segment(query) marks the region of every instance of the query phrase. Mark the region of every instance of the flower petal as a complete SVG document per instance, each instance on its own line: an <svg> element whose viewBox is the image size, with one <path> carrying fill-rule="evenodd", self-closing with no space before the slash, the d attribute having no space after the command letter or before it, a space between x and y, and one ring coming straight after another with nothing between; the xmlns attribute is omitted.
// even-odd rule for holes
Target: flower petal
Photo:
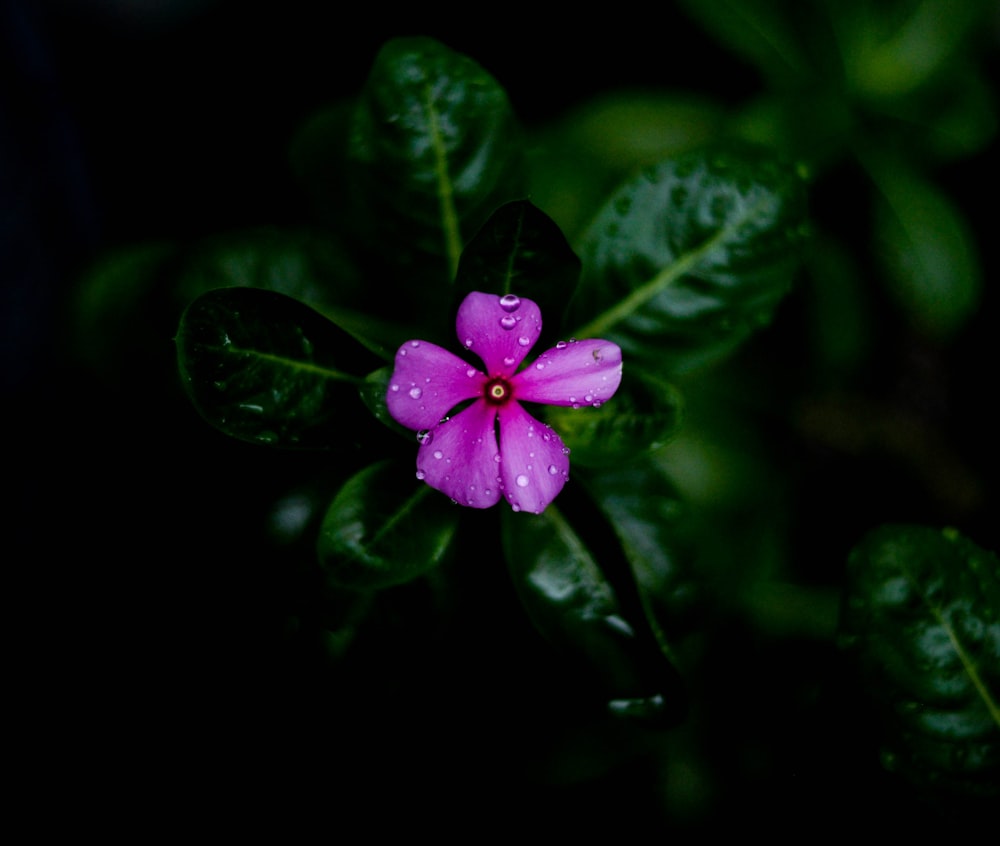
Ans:
<svg viewBox="0 0 1000 846"><path fill-rule="evenodd" d="M495 431L496 409L483 401L477 401L453 417L434 428L429 439L418 450L416 474L430 485L462 505L479 508L488 508L500 499L499 467L497 461L498 452Z"/></svg>
<svg viewBox="0 0 1000 846"><path fill-rule="evenodd" d="M531 416L516 402L511 401L499 409L500 425L501 475L503 480L505 496L515 511L521 510L533 513L541 513L560 491L569 477L569 452L556 432Z"/></svg>
<svg viewBox="0 0 1000 846"><path fill-rule="evenodd" d="M611 397L620 385L622 374L622 352L616 344L602 340L566 341L541 354L533 364L511 378L514 399L561 406L599 405Z"/></svg>
<svg viewBox="0 0 1000 846"><path fill-rule="evenodd" d="M480 395L487 380L485 375L468 363L452 353L432 343L414 340L405 343L398 349L386 397L389 412L399 424L415 430L431 429L461 401Z"/></svg>
<svg viewBox="0 0 1000 846"><path fill-rule="evenodd" d="M540 309L534 301L510 295L505 297L478 292L470 292L459 307L456 322L458 338L464 347L476 353L485 363L488 377L509 376L513 374L537 340L541 332L542 322Z"/></svg>

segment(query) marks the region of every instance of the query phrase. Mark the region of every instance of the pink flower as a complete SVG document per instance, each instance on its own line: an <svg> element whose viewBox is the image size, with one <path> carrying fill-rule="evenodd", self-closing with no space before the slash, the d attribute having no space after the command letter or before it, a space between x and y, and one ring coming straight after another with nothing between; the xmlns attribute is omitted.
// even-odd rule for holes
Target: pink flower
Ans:
<svg viewBox="0 0 1000 846"><path fill-rule="evenodd" d="M521 405L522 401L577 408L600 405L615 393L623 376L621 348L603 339L560 342L522 370L518 369L539 337L543 323L537 303L509 294L504 296L472 292L461 302L456 319L457 335L464 348L476 353L485 365L485 373L438 345L418 340L407 341L398 349L387 393L388 410L399 423L418 432L417 476L458 503L477 508L491 507L504 495L514 510L541 513L561 490L569 475L569 451L556 432L530 415ZM450 417L459 405L471 399L471 403Z"/></svg>

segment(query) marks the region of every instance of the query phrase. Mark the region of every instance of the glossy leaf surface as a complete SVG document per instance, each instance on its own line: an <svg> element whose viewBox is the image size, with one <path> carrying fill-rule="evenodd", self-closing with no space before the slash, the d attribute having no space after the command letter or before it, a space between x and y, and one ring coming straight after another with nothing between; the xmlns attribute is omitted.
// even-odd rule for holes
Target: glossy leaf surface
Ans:
<svg viewBox="0 0 1000 846"><path fill-rule="evenodd" d="M752 147L728 147L695 151L650 167L618 190L595 220L580 249L584 272L569 315L577 337L603 337L618 343L626 355L660 372L685 370L728 352L754 331L769 322L778 303L789 290L799 263L798 247L806 233L805 183L795 169Z"/></svg>
<svg viewBox="0 0 1000 846"><path fill-rule="evenodd" d="M848 563L848 581L842 621L842 643L855 660L872 696L881 706L885 764L918 783L973 795L1000 793L1000 559L951 529L942 531L922 526L887 525L870 532L851 552Z"/></svg>
<svg viewBox="0 0 1000 846"><path fill-rule="evenodd" d="M501 294L511 293L534 300L540 307L544 320L543 337L558 333L558 321L577 283L580 272L580 260L572 251L565 237L553 220L528 200L517 200L504 204L495 211L462 252L456 283L456 294L459 300L472 290Z"/></svg>
<svg viewBox="0 0 1000 846"><path fill-rule="evenodd" d="M183 313L176 338L178 361L183 386L197 409L212 425L229 435L247 441L282 447L332 448L349 442L358 431L351 428L364 416L371 420L356 394L363 377L357 370L372 366L372 358L351 337L309 307L283 294L254 288L238 287L212 290L196 298Z"/></svg>
<svg viewBox="0 0 1000 846"><path fill-rule="evenodd" d="M636 581L644 611L665 652L670 653L670 639L685 633L701 600L699 587L689 570L690 540L684 529L685 507L676 490L655 465L648 462L636 462L585 474L585 484L595 502L608 519L622 547Z"/></svg>
<svg viewBox="0 0 1000 846"><path fill-rule="evenodd" d="M393 461L381 461L364 469L348 480L332 501L323 520L318 541L318 554L321 565L330 583L337 586L365 590L381 589L412 580L440 564L446 556L458 524L458 508L423 483L400 484L404 469Z"/></svg>
<svg viewBox="0 0 1000 846"><path fill-rule="evenodd" d="M363 218L375 228L375 249L394 251L387 258L398 265L419 263L420 255L438 257L436 278L428 282L443 289L453 281L462 248L497 205L523 194L520 132L504 90L478 63L430 38L416 37L391 40L380 49L360 97L348 148L349 158L360 165L356 197L365 207Z"/></svg>
<svg viewBox="0 0 1000 846"><path fill-rule="evenodd" d="M574 465L590 467L611 467L640 458L669 441L681 426L683 401L678 389L659 379L641 375L633 370L627 372L613 399L595 408L545 407L544 418L560 435L571 451L571 460Z"/></svg>
<svg viewBox="0 0 1000 846"><path fill-rule="evenodd" d="M541 634L572 660L577 661L600 680L612 711L653 720L668 721L677 716L679 705L676 671L654 645L646 641L623 615L618 596L585 541L553 504L540 515L504 513L503 537L504 549L511 577L525 609Z"/></svg>

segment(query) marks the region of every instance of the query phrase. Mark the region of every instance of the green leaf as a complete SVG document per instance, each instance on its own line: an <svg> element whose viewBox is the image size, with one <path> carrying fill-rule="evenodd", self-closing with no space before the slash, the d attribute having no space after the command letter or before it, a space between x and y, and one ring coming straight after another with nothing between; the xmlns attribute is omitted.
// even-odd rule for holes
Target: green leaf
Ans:
<svg viewBox="0 0 1000 846"><path fill-rule="evenodd" d="M854 657L867 690L881 707L885 764L918 784L969 796L1000 794L1000 558L974 544L955 530L909 525L886 525L871 531L850 553L847 569L848 579L841 623L841 645Z"/></svg>
<svg viewBox="0 0 1000 846"><path fill-rule="evenodd" d="M838 38L842 46L845 75L852 89L862 96L870 98L895 98L923 88L950 67L954 57L970 50L970 38L979 28L992 25L996 10L995 0L920 0L896 1L879 4L859 4L838 15Z"/></svg>
<svg viewBox="0 0 1000 846"><path fill-rule="evenodd" d="M317 550L321 565L331 585L361 590L376 590L404 583L417 578L442 563L449 551L458 523L458 509L424 483L400 484L406 473L398 463L387 460L370 465L348 480L330 504L321 526Z"/></svg>
<svg viewBox="0 0 1000 846"><path fill-rule="evenodd" d="M879 189L873 221L877 257L883 266L890 291L907 317L918 330L937 340L946 340L954 336L976 309L982 288L981 270L973 237L964 215L947 195L920 175L894 161L868 156L865 161Z"/></svg>
<svg viewBox="0 0 1000 846"><path fill-rule="evenodd" d="M585 542L555 506L550 504L541 515L516 514L505 510L503 517L503 545L511 577L525 610L540 633L560 651L596 677L613 712L660 722L672 722L682 706L677 674L672 664L625 619L619 599Z"/></svg>
<svg viewBox="0 0 1000 846"><path fill-rule="evenodd" d="M570 311L577 337L602 337L620 344L627 360L639 361L652 370L678 373L722 356L771 319L775 308L790 288L799 264L799 245L808 232L804 182L799 172L756 147L728 146L695 151L648 168L616 191L591 227L581 249L584 272Z"/></svg>
<svg viewBox="0 0 1000 846"><path fill-rule="evenodd" d="M579 278L580 261L553 220L528 200L517 200L505 204L495 211L463 251L456 281L456 293L459 300L472 290L500 294L512 293L534 300L540 307L547 329L551 323L553 332L558 331L558 318L562 314Z"/></svg>
<svg viewBox="0 0 1000 846"><path fill-rule="evenodd" d="M640 459L669 441L680 427L682 416L682 397L677 389L658 378L630 369L612 399L596 408L588 406L579 409L551 406L544 409L545 421L557 431L570 450L573 464L588 467L613 467Z"/></svg>
<svg viewBox="0 0 1000 846"><path fill-rule="evenodd" d="M447 289L453 281L463 247L497 205L525 194L521 134L505 92L479 64L428 37L391 39L379 51L365 85L355 114L347 153L356 166L359 231L374 231L373 245L394 267L415 272L401 275L396 283L401 294L414 286L416 277L431 290L416 289L413 300L417 305L437 288ZM435 274L424 279L421 268L430 257Z"/></svg>
<svg viewBox="0 0 1000 846"><path fill-rule="evenodd" d="M637 585L644 612L662 650L668 655L672 653L671 640L688 632L701 599L701 591L690 570L691 538L686 526L687 510L674 487L655 465L645 462L608 468L584 474L584 483L592 498L608 519L624 551Z"/></svg>
<svg viewBox="0 0 1000 846"><path fill-rule="evenodd" d="M301 302L279 293L254 288L236 287L209 291L195 299L182 314L176 338L178 364L184 389L201 415L216 428L240 440L284 447L332 448L352 445L370 417L359 400L356 387L373 365L373 358L347 334Z"/></svg>
<svg viewBox="0 0 1000 846"><path fill-rule="evenodd" d="M395 421L388 409L386 398L390 379L394 369L394 365L388 365L368 374L359 388L361 398L365 405L377 420L415 445L414 432Z"/></svg>

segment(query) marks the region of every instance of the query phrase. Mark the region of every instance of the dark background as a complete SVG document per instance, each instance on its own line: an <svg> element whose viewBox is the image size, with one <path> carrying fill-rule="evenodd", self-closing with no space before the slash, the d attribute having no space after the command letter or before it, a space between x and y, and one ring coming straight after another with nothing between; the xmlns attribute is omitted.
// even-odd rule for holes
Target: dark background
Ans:
<svg viewBox="0 0 1000 846"><path fill-rule="evenodd" d="M705 92L726 103L739 103L761 85L754 71L715 45L668 3L649 11L575 8L570 19L542 24L533 8L480 8L444 15L416 6L329 11L335 4L308 2L76 2L0 0L0 198L5 424L9 449L8 499L13 502L8 563L17 632L13 645L26 680L17 697L27 716L18 733L31 745L22 780L30 796L104 823L116 804L128 805L155 827L206 812L220 822L233 800L244 818L250 802L330 815L331 833L339 820L394 828L477 813L485 831L541 820L555 832L631 833L661 823L646 773L628 770L612 784L541 792L517 789L513 748L542 745L563 704L559 671L544 663L510 667L532 636L514 625L515 645L491 643L482 621L465 621L483 640L442 655L434 668L470 666L470 688L461 700L454 682L407 676L404 659L386 668L402 676L390 699L373 703L363 691L333 690L316 677L319 658L289 644L288 618L309 600L300 574L280 571L246 527L260 525L265 511L252 493L261 476L293 479L306 459L268 459L209 430L163 383L162 361L139 362L123 383L96 380L78 360L71 333L77 279L93 260L115 247L161 239L186 242L229 228L308 221L310 208L287 168L287 145L298 124L317 108L359 91L379 46L394 35L430 35L471 56L499 79L525 123L542 123L604 91L633 86ZM969 338L946 362L959 430L987 443L995 425L983 395L997 390L990 330L997 308L993 223L978 211L991 150L942 174L984 244L986 302ZM870 761L847 758L861 773L833 773L814 757L795 782L764 780L727 805L755 829L771 825L778 806L794 826L837 805L831 794L857 804L866 790L887 787ZM877 489L843 497L851 530L861 530L885 503ZM521 691L491 689L489 679L538 684L540 708L527 718ZM997 529L985 505L970 517L977 541L996 549ZM830 508L815 507L799 532L829 532ZM797 729L812 740L813 728L777 723L765 731L784 732L790 761ZM171 336L152 324L149 332L168 360ZM830 700L800 719L838 719ZM907 502L898 515L934 513L926 501ZM847 730L812 752L829 756L838 737L865 741ZM813 660L792 650L775 661ZM506 590L486 577L478 589ZM890 786L885 808L897 810Z"/></svg>

